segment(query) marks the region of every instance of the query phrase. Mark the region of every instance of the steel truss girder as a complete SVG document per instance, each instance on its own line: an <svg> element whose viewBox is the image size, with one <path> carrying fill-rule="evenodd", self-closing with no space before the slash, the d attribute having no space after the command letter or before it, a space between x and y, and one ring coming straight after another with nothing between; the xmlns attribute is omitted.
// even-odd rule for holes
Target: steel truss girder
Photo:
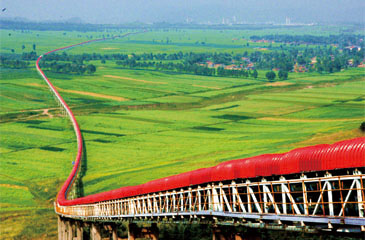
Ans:
<svg viewBox="0 0 365 240"><path fill-rule="evenodd" d="M106 201L93 204L69 206L55 206L57 214L73 218L95 220L125 220L133 218L144 218L165 217L172 218L187 217L198 218L211 217L243 219L253 219L269 221L287 221L291 222L333 224L350 225L365 226L364 209L365 204L364 189L364 183L365 175L357 171L352 175L331 176L330 174L320 178L307 178L304 174L298 179L286 179L282 176L279 180L271 181L263 180L255 182L248 181L240 183L211 183L205 186L198 186L179 190L167 191L127 198Z"/></svg>

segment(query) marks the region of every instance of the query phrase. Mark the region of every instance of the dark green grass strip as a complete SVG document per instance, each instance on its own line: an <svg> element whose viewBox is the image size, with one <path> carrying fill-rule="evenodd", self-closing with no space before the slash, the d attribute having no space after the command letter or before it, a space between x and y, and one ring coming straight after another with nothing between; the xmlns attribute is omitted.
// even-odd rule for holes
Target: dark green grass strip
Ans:
<svg viewBox="0 0 365 240"><path fill-rule="evenodd" d="M82 130L82 133L87 133L101 135L112 136L121 137L126 135L124 134L109 133L100 131L86 130Z"/></svg>

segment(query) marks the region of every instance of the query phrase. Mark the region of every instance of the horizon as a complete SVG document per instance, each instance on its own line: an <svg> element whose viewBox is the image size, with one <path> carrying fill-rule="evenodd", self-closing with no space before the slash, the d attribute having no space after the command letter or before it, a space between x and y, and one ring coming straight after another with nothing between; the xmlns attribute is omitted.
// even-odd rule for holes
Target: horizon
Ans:
<svg viewBox="0 0 365 240"><path fill-rule="evenodd" d="M269 0L263 0L259 2L251 0L242 1L236 0L231 0L223 1L213 0L208 3L203 0L192 1L188 0L181 2L164 0L152 1L137 0L133 3L123 1L105 0L102 5L99 1L94 0L73 2L69 0L60 1L52 0L45 2L41 0L35 0L31 2L26 2L19 0L3 0L0 6L2 10L0 15L0 19L6 20L10 19L21 19L33 22L69 22L91 24L120 24L140 22L149 24L162 22L175 23L220 24L243 24L266 23L285 24L287 17L291 23L295 24L299 23L303 24L318 23L322 24L359 23L364 24L364 18L363 13L365 9L365 2L358 0L334 1L326 0L319 2L312 0L304 2L294 2L287 0L279 0L274 2Z"/></svg>

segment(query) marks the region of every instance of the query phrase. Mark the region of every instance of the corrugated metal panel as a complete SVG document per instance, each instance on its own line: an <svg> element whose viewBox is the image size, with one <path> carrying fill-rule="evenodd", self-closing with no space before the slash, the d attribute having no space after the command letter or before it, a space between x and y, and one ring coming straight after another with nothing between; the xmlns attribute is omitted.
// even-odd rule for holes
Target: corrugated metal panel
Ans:
<svg viewBox="0 0 365 240"><path fill-rule="evenodd" d="M190 177L190 184L193 185L197 185L208 182L211 182L212 168L203 168L193 171Z"/></svg>

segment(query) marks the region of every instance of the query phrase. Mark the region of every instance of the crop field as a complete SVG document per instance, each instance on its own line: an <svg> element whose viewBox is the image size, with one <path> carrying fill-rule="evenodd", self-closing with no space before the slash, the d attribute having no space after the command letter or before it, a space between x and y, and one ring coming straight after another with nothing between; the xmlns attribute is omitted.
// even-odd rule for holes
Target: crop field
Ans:
<svg viewBox="0 0 365 240"><path fill-rule="evenodd" d="M124 69L112 62L89 61L98 67L93 75L73 75L46 73L50 79L73 110L80 125L85 142L87 171L83 180L85 195L135 184L199 168L212 166L224 161L267 153L277 153L313 144L330 143L345 139L361 136L359 126L364 120L365 86L363 70L351 69L331 74L305 73L290 73L288 80L268 84L261 71L257 79L249 78L212 77L148 70ZM70 172L76 152L76 141L71 124L62 114L46 85L37 73L33 61L31 67L20 70L0 68L0 95L1 170L0 177L0 230L5 239L55 239L57 226L52 204L58 190ZM153 52L227 51L232 52L246 51L246 41L241 37L264 33L259 31L175 30L144 33L123 39L90 44L69 50L67 54L96 53L134 53ZM35 42L39 53L87 40L87 35L97 37L120 32L98 32L94 33L37 31L27 32L0 30L2 42L0 52L4 54L13 49L19 54L23 43L29 51ZM300 34L300 31L281 29L285 33ZM315 27L312 34L320 34L321 30ZM328 34L336 30L330 29L321 33ZM166 44L166 38L173 43Z"/></svg>

